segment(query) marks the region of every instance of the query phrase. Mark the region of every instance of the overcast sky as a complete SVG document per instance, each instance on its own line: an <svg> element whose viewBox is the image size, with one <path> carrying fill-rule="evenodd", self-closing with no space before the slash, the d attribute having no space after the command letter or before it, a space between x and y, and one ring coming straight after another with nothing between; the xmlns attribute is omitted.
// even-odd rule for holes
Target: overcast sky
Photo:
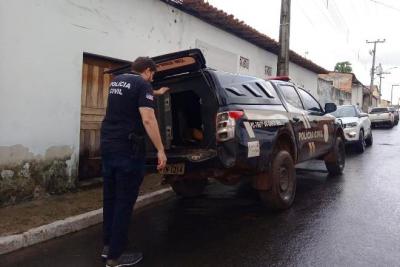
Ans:
<svg viewBox="0 0 400 267"><path fill-rule="evenodd" d="M377 64L382 63L383 70L389 70L391 74L382 79L383 98L390 100L390 93L392 84L400 84L400 0L291 0L291 29L290 48L300 54L329 70L333 70L336 63L340 61L348 61L352 63L353 71L356 75L365 85L369 85L370 81L369 73L372 62L372 57L369 53L373 46L372 44L366 44L366 40L386 39L385 43L377 45L377 53L376 60ZM233 15L263 33L277 40L279 39L279 21L281 0L208 0L209 3ZM397 103L400 93L400 87L394 87L394 103ZM377 77L375 84L380 83ZM391 69L398 66L399 68Z"/></svg>

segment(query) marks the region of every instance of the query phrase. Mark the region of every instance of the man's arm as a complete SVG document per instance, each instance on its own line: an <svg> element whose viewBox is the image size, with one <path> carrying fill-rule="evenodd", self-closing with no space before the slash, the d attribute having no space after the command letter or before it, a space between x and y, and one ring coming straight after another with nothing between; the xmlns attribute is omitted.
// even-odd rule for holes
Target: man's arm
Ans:
<svg viewBox="0 0 400 267"><path fill-rule="evenodd" d="M167 87L161 87L160 89L156 90L153 91L155 97L156 96L160 96L164 94L165 93L171 89Z"/></svg>
<svg viewBox="0 0 400 267"><path fill-rule="evenodd" d="M163 146L156 118L153 108L143 107L139 107L139 111L141 115L143 124L146 131L149 137L156 148L158 152L158 164L157 169L160 170L164 168L165 168L166 163L167 159L164 150L164 146Z"/></svg>

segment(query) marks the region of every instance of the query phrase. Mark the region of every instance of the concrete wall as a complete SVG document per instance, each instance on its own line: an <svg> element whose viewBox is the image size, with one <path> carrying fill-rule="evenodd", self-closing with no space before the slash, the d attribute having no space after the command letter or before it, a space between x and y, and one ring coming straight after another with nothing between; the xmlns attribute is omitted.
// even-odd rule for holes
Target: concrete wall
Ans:
<svg viewBox="0 0 400 267"><path fill-rule="evenodd" d="M156 0L106 0L102 1L84 0L35 0L31 1L16 0L12 1L0 1L0 75L0 195L4 196L0 203L11 202L38 195L42 192L67 190L73 187L76 181L79 146L82 63L83 51L120 59L131 60L140 55L152 56L184 49L199 47L205 52L208 65L219 69L265 77L265 66L271 66L275 75L277 56L245 41ZM291 78L312 92L317 91L317 75L294 64L290 64ZM16 194L3 195L4 188L18 188L25 184L29 184L27 191ZM250 60L249 69L239 68L239 56L245 57ZM57 183L50 185L52 179L58 179Z"/></svg>
<svg viewBox="0 0 400 267"><path fill-rule="evenodd" d="M391 105L390 101L382 99L381 100L379 106L382 107L387 107L391 106Z"/></svg>
<svg viewBox="0 0 400 267"><path fill-rule="evenodd" d="M318 92L317 93L318 83L318 75L293 63L290 63L289 68L289 75L293 80L295 83L304 88L308 91L315 97L317 98Z"/></svg>
<svg viewBox="0 0 400 267"><path fill-rule="evenodd" d="M353 84L352 91L352 97L351 104L356 105L358 105L361 109L363 105L363 89L362 85Z"/></svg>
<svg viewBox="0 0 400 267"><path fill-rule="evenodd" d="M322 106L323 106L327 103L335 103L333 97L333 82L324 80L325 79L318 79L318 84L317 97L319 100Z"/></svg>

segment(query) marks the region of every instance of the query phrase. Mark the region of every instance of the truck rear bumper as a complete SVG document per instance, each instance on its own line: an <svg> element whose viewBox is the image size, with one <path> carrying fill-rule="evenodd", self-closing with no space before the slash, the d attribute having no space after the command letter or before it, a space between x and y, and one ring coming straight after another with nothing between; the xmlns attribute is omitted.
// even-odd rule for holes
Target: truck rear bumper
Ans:
<svg viewBox="0 0 400 267"><path fill-rule="evenodd" d="M185 150L172 152L167 152L167 158L168 160L167 165L182 164L184 165L184 173L179 175L184 176L189 173L197 172L202 171L207 169L211 169L219 167L223 167L219 163L216 151L215 150L197 149L189 149ZM156 153L152 153L147 156L146 163L146 171L152 173L157 172L157 157Z"/></svg>
<svg viewBox="0 0 400 267"><path fill-rule="evenodd" d="M371 121L371 125L374 126L387 126L392 124L394 123L390 120L374 120L376 121Z"/></svg>

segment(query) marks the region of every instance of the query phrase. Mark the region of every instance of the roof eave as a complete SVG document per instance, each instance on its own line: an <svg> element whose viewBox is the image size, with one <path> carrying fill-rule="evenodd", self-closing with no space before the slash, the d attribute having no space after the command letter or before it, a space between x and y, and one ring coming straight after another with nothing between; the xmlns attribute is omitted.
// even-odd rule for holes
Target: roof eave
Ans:
<svg viewBox="0 0 400 267"><path fill-rule="evenodd" d="M233 15L228 14L207 3L202 0L159 0L195 17L205 22L230 33L255 45L269 52L278 55L280 47L279 42L259 32L242 21L235 19ZM329 71L291 50L290 49L289 57L290 61L311 71L317 74L324 73L328 73Z"/></svg>

